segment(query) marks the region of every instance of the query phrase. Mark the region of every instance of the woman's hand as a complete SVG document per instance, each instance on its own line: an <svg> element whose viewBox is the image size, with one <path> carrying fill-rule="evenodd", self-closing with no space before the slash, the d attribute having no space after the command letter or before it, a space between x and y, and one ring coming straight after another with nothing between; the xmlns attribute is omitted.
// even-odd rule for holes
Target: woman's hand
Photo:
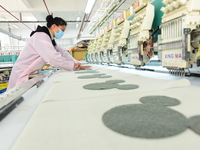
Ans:
<svg viewBox="0 0 200 150"><path fill-rule="evenodd" d="M80 68L78 69L83 70L87 68L90 68L92 66L80 66Z"/></svg>
<svg viewBox="0 0 200 150"><path fill-rule="evenodd" d="M74 63L74 70L78 70L80 68L81 64L82 63Z"/></svg>
<svg viewBox="0 0 200 150"><path fill-rule="evenodd" d="M75 63L74 66L74 70L83 70L87 68L90 68L92 66L81 66L81 63Z"/></svg>

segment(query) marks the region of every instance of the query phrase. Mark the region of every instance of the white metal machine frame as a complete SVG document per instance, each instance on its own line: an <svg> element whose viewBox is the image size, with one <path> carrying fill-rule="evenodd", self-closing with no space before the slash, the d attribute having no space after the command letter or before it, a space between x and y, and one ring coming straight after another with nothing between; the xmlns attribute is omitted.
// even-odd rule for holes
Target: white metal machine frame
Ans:
<svg viewBox="0 0 200 150"><path fill-rule="evenodd" d="M154 6L150 3L143 3L141 6L134 10L135 14L135 16L133 20L131 22L132 26L131 24L130 29L131 29L130 34L128 48L130 63L131 64L135 66L141 66L145 65L145 63L149 61L149 57L145 54L144 49L143 43L149 39L149 30L151 30L154 17Z"/></svg>
<svg viewBox="0 0 200 150"><path fill-rule="evenodd" d="M111 29L109 30L104 34L102 43L101 48L101 56L100 56L103 62L104 63L108 63L109 65L110 61L108 55L108 44L111 33Z"/></svg>
<svg viewBox="0 0 200 150"><path fill-rule="evenodd" d="M126 51L127 40L129 33L129 28L130 24L128 20L126 19L123 20L117 24L119 25L115 27L112 31L111 36L109 42L108 48L111 50L112 50L113 54L113 63L118 64L118 65L122 64L127 61L126 55L127 55L125 51Z"/></svg>
<svg viewBox="0 0 200 150"><path fill-rule="evenodd" d="M192 30L196 29L196 26L200 24L200 9L199 4L200 6L200 1L198 0L165 0L161 1L166 5L166 7L162 7L161 10L164 14L162 18L161 31L161 36L159 42L159 56L162 61L162 65L167 68L171 71L177 70L178 72L182 74L186 68L191 68L192 64L196 63L197 55L198 51L194 51L194 50L191 45L192 40L197 40L195 39L191 39L191 34L190 34Z"/></svg>

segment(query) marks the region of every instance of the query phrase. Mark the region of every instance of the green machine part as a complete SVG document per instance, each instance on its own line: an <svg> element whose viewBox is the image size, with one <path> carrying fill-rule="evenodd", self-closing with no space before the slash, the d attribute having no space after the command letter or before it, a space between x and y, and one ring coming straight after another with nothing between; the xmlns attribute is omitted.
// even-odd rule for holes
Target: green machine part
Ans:
<svg viewBox="0 0 200 150"><path fill-rule="evenodd" d="M155 7L155 14L152 27L153 30L157 29L161 24L163 14L165 14L160 10L162 7L166 7L165 6L162 2L162 0L153 0L152 2L151 0L151 4ZM158 38L158 35L162 34L161 33L160 29L159 32L158 30L154 36L154 42L157 42Z"/></svg>
<svg viewBox="0 0 200 150"><path fill-rule="evenodd" d="M134 14L129 17L126 19L130 21L134 19Z"/></svg>
<svg viewBox="0 0 200 150"><path fill-rule="evenodd" d="M16 61L18 57L18 55L1 55L0 57L0 61L1 63L12 62L14 64Z"/></svg>

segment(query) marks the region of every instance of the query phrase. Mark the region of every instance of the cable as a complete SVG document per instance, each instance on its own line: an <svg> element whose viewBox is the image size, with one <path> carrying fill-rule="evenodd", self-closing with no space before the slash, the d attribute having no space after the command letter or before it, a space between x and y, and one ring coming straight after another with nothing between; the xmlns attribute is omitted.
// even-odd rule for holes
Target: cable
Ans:
<svg viewBox="0 0 200 150"><path fill-rule="evenodd" d="M154 31L152 30L153 31L150 36L150 38L147 42L146 49L146 53L148 57L154 57L154 54L153 56L149 54L148 49L150 44L150 50L153 46L153 40L154 36L156 33L156 32L160 30L160 29L159 25Z"/></svg>
<svg viewBox="0 0 200 150"><path fill-rule="evenodd" d="M153 39L151 39L147 41L146 49L146 53L148 57L153 57L155 56L151 56L148 51L148 47L150 44L150 49L152 47L153 43Z"/></svg>

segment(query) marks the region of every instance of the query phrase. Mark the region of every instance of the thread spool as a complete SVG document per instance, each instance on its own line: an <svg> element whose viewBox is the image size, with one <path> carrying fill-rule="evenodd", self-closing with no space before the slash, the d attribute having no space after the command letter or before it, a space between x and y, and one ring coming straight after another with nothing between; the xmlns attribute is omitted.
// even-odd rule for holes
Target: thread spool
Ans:
<svg viewBox="0 0 200 150"><path fill-rule="evenodd" d="M139 7L139 2L140 1L136 0L134 4L134 7L135 9Z"/></svg>
<svg viewBox="0 0 200 150"><path fill-rule="evenodd" d="M124 10L123 13L123 19L126 19L127 17L127 10Z"/></svg>
<svg viewBox="0 0 200 150"><path fill-rule="evenodd" d="M130 17L130 11L127 11L127 17L126 15L127 18Z"/></svg>
<svg viewBox="0 0 200 150"><path fill-rule="evenodd" d="M104 33L106 33L108 29L108 26L105 26L104 29Z"/></svg>
<svg viewBox="0 0 200 150"><path fill-rule="evenodd" d="M124 19L124 14L122 14L124 13L120 14L120 21Z"/></svg>
<svg viewBox="0 0 200 150"><path fill-rule="evenodd" d="M113 27L117 26L116 25L116 20L113 20Z"/></svg>
<svg viewBox="0 0 200 150"><path fill-rule="evenodd" d="M133 10L134 10L133 6L130 6L130 15L133 15Z"/></svg>
<svg viewBox="0 0 200 150"><path fill-rule="evenodd" d="M119 23L121 20L119 16L117 19L117 23Z"/></svg>

